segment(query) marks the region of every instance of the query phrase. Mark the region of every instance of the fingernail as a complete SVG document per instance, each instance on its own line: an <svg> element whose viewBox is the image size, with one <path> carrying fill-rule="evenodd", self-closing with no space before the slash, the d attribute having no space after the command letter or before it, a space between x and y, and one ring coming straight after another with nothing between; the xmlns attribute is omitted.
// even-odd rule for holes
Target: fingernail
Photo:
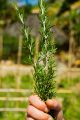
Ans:
<svg viewBox="0 0 80 120"><path fill-rule="evenodd" d="M48 120L52 120L54 119L50 116Z"/></svg>
<svg viewBox="0 0 80 120"><path fill-rule="evenodd" d="M45 112L48 112L48 108L46 106L45 108Z"/></svg>

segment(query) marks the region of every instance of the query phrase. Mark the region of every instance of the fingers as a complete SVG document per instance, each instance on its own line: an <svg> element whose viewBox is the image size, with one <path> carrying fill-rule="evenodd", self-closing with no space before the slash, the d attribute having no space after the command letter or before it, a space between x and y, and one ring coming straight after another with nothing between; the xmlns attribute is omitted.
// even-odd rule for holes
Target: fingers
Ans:
<svg viewBox="0 0 80 120"><path fill-rule="evenodd" d="M34 119L29 117L25 120L34 120Z"/></svg>
<svg viewBox="0 0 80 120"><path fill-rule="evenodd" d="M48 109L45 103L36 95L33 95L29 97L29 101L31 105L40 110L46 112L48 112Z"/></svg>
<svg viewBox="0 0 80 120"><path fill-rule="evenodd" d="M48 108L58 111L60 111L62 108L61 104L58 103L60 102L58 102L54 99L50 100L47 100L46 102L46 106L47 104Z"/></svg>
<svg viewBox="0 0 80 120"><path fill-rule="evenodd" d="M63 112L61 111L59 111L56 118L58 119L56 120L63 120Z"/></svg>
<svg viewBox="0 0 80 120"><path fill-rule="evenodd" d="M26 120L33 120L35 119L31 118L27 113Z"/></svg>
<svg viewBox="0 0 80 120"><path fill-rule="evenodd" d="M47 114L39 110L31 105L30 104L27 110L27 113L31 118L27 118L30 120L31 120L32 117L33 119L32 120L36 119L37 120L49 120L50 118L51 117Z"/></svg>
<svg viewBox="0 0 80 120"><path fill-rule="evenodd" d="M53 111L54 109L53 114L52 116L55 118L57 119L55 120L62 120L63 119L63 115L61 103L60 105L59 102L54 99L50 100L52 99L46 101L46 103L41 100L37 95L33 95L29 97L29 102L30 104L27 111L28 115L27 120L36 120L34 119L39 120L52 120L52 119L49 114L46 113L50 112L48 111L52 109Z"/></svg>
<svg viewBox="0 0 80 120"><path fill-rule="evenodd" d="M59 102L58 102L54 99L50 100L47 100L46 103L49 109L55 110L53 112L54 119L55 117L56 119L57 120L63 120L63 115L61 103L60 105Z"/></svg>

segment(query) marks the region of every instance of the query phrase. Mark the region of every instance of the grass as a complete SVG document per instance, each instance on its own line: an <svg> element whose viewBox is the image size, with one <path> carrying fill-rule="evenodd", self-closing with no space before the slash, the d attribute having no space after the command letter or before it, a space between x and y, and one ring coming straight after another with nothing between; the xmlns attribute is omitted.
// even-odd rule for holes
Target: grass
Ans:
<svg viewBox="0 0 80 120"><path fill-rule="evenodd" d="M69 79L64 78L66 79L61 80L61 81L58 85L58 89L62 88L63 89L69 89L74 88L79 92L74 92L70 94L58 94L58 97L61 98L62 98L63 102L63 106L64 116L66 120L79 120L80 118L80 108L79 110L80 102L80 93L78 87L75 86L79 84L80 84L80 77L76 77L78 78L67 80ZM26 115L24 114L26 113L16 112L0 112L0 120L24 120ZM9 76L1 77L0 78L0 88L16 88L16 78L12 75L7 75ZM33 89L33 78L29 76L23 76L22 75L21 80L20 88L25 89ZM15 108L13 107L27 108L28 103L24 102L11 102L5 101L7 102L1 101L0 102L0 108L2 107L6 107ZM31 94L22 93L24 94L20 93L0 93L0 97L8 96L13 97L25 97L30 95Z"/></svg>
<svg viewBox="0 0 80 120"><path fill-rule="evenodd" d="M16 88L16 79L13 75L9 75L5 77L0 77L0 81L1 85L0 83L0 88ZM0 120L5 120L5 116L7 120L24 120L25 116L25 113L14 112L14 116L13 117L13 112L0 112ZM13 108L18 107L23 108L27 108L27 104L29 103L23 102L15 102L11 101L13 102L9 101L11 102L5 101L7 102L1 101L0 102L0 108L7 107ZM28 76L23 76L20 78L21 80L20 88L23 89L32 89L33 87L33 82L32 77L31 77L27 75ZM31 94L23 93L0 93L0 97L8 97L6 96L11 97L26 97L30 95Z"/></svg>
<svg viewBox="0 0 80 120"><path fill-rule="evenodd" d="M71 87L73 87L79 83L80 83L80 77L75 77L77 78L68 78L62 79L58 85L58 89L59 87L62 88L67 89Z"/></svg>

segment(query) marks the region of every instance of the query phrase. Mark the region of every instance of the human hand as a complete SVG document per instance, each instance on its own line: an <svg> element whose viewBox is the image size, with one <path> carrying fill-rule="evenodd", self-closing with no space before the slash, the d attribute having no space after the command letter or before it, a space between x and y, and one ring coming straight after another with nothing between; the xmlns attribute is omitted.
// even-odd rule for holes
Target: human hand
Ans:
<svg viewBox="0 0 80 120"><path fill-rule="evenodd" d="M63 116L62 109L61 105L58 103L60 102L58 102L54 99L46 100L48 101L44 102L36 95L33 95L29 97L29 105L27 111L27 116L26 120L52 120L52 118L49 113L51 109L52 112L50 112L54 114L51 116L53 116L55 120L64 120Z"/></svg>

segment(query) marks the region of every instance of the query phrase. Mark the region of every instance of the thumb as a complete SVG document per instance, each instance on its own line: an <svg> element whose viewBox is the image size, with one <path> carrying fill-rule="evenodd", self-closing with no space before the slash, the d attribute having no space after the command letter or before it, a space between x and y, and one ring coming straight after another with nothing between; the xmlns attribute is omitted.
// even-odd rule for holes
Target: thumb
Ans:
<svg viewBox="0 0 80 120"><path fill-rule="evenodd" d="M52 110L60 111L62 109L62 105L56 100L54 99L50 99L46 101L46 105L47 105L49 109L54 109Z"/></svg>
<svg viewBox="0 0 80 120"><path fill-rule="evenodd" d="M47 99L46 104L50 111L49 114L54 118L57 120L63 120L63 118L62 105L56 100L54 99L50 100L52 99L48 100Z"/></svg>

